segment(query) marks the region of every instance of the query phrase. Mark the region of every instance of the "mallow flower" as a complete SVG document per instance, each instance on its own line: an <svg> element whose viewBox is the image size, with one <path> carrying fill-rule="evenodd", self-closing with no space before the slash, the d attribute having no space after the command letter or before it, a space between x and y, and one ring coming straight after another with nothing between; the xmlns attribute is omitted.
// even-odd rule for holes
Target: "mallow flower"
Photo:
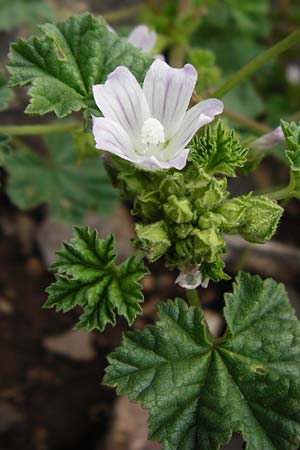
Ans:
<svg viewBox="0 0 300 450"><path fill-rule="evenodd" d="M186 289L195 289L200 286L207 288L209 283L209 278L205 278L204 280L198 266L193 266L195 267L189 267L181 271L177 278L176 277L175 283L179 284L182 287Z"/></svg>
<svg viewBox="0 0 300 450"><path fill-rule="evenodd" d="M147 73L142 88L127 67L119 66L109 75L105 84L93 85L94 100L104 117L93 117L93 133L97 148L112 153L145 169L155 170L173 168L180 170L185 167L189 151L187 145L198 130L214 120L215 116L223 112L223 103L217 99L208 99L200 102L187 111L188 106L197 80L197 72L193 66L189 64L180 69L172 68L166 63L160 60L155 60Z"/></svg>
<svg viewBox="0 0 300 450"><path fill-rule="evenodd" d="M140 24L132 29L132 30L128 36L128 42L135 47L139 49L143 52L147 54L151 52L155 45L157 38L157 33L149 28L145 24ZM107 23L107 27L109 31L116 34L116 31ZM163 59L163 55L156 55L159 59Z"/></svg>
<svg viewBox="0 0 300 450"><path fill-rule="evenodd" d="M157 35L155 31L149 29L146 25L142 24L141 24L132 29L128 37L128 42L145 53L150 53L152 49L153 49L157 39Z"/></svg>
<svg viewBox="0 0 300 450"><path fill-rule="evenodd" d="M285 137L281 126L279 126L270 132L262 136L256 140L251 144L252 148L256 150L261 151L267 150L280 143L285 139Z"/></svg>

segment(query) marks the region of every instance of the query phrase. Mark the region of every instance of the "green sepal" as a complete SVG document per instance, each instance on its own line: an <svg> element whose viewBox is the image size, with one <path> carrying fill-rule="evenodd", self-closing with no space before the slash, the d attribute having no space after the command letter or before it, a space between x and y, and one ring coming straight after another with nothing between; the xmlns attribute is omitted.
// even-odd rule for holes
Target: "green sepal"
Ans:
<svg viewBox="0 0 300 450"><path fill-rule="evenodd" d="M98 237L97 231L92 231L87 227L75 227L73 239L70 243L63 242L61 249L57 251L57 257L50 269L57 272L55 280L46 290L49 295L44 307L49 308L55 307L57 311L68 311L78 306L82 308L83 312L76 327L90 331L94 329L103 330L107 324L115 325L116 321L115 311L126 318L129 324L132 324L136 317L141 311L140 305L143 301L143 296L139 282L149 272L141 260L131 257L117 267L115 263L115 240L112 234L103 240Z"/></svg>
<svg viewBox="0 0 300 450"><path fill-rule="evenodd" d="M185 181L183 173L175 172L164 177L159 187L159 191L162 199L163 200L167 199L170 195L175 195L176 197L180 197L184 196L186 190L185 185Z"/></svg>
<svg viewBox="0 0 300 450"><path fill-rule="evenodd" d="M248 201L252 194L246 196L242 196L227 200L217 209L218 214L219 214L223 217L222 228L224 232L236 232L245 223L246 219L246 211L248 207Z"/></svg>
<svg viewBox="0 0 300 450"><path fill-rule="evenodd" d="M191 209L190 203L187 198L178 198L174 195L170 195L167 200L166 204L164 206L165 220L177 223L178 224L188 223L192 221L194 215Z"/></svg>
<svg viewBox="0 0 300 450"><path fill-rule="evenodd" d="M154 221L158 220L162 217L161 203L159 198L160 192L154 191L147 193L143 193L136 198L135 200L133 212L134 215L138 215L142 217L147 220Z"/></svg>
<svg viewBox="0 0 300 450"><path fill-rule="evenodd" d="M210 229L202 230L194 229L192 233L193 245L193 253L195 256L196 260L201 261L202 258L209 263L214 262L217 256L225 252L225 243L223 239L218 231L214 229Z"/></svg>
<svg viewBox="0 0 300 450"><path fill-rule="evenodd" d="M233 432L241 432L249 450L296 450L300 443L300 330L299 323L290 305L283 286L270 279L263 281L259 277L241 273L236 280L233 293L224 295L226 304L224 311L228 329L221 340L212 340L201 312L198 308L190 307L180 299L160 303L158 307L159 320L155 326L149 325L142 330L124 333L122 346L108 356L109 363L103 383L117 388L118 394L128 395L131 401L138 402L149 411L149 438L162 443L163 450L219 450L222 445L230 441Z"/></svg>
<svg viewBox="0 0 300 450"><path fill-rule="evenodd" d="M224 217L220 214L210 211L208 211L200 215L198 222L198 227L203 230L208 229L214 228L218 229L222 228L222 226L224 222Z"/></svg>
<svg viewBox="0 0 300 450"><path fill-rule="evenodd" d="M194 202L195 208L198 212L202 212L209 209L213 209L218 207L225 200L228 195L227 188L227 178L217 179L212 177L209 183L206 187L201 189L201 193L198 189L198 195L200 196L195 197L196 199Z"/></svg>
<svg viewBox="0 0 300 450"><path fill-rule="evenodd" d="M137 243L138 247L142 249L145 253L145 255L150 262L154 262L155 261L165 254L168 249L171 245L171 242L168 235L168 229L164 221L159 221L148 225L136 224L135 228L137 236Z"/></svg>

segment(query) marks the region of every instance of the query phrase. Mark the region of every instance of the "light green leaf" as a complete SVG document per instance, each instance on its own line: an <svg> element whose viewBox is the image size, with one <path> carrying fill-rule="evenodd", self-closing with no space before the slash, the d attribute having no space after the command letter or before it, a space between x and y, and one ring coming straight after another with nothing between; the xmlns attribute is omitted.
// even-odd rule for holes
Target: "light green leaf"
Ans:
<svg viewBox="0 0 300 450"><path fill-rule="evenodd" d="M154 326L147 326L141 331L125 333L122 346L109 356L110 365L106 370L105 383L117 387L119 394L128 394L132 401L139 401L150 413L150 438L163 443L163 450L217 450L223 444L229 441L233 432L241 432L246 442L248 450L297 450L300 440L300 326L289 303L283 286L270 279L263 281L259 277L241 273L237 278L233 293L225 295L226 306L224 311L228 329L222 340L213 341L210 337L200 310L188 306L180 299L161 303L158 308L159 322Z"/></svg>
<svg viewBox="0 0 300 450"><path fill-rule="evenodd" d="M100 214L109 214L116 205L117 197L116 191L112 188L101 159L99 155L78 161L71 135L58 134L49 136L46 141L49 152L48 157L42 157L31 151L19 149L6 160L5 167L9 175L7 187L7 191L13 203L22 209L30 209L48 202L51 217L56 221L74 224L80 222L87 211L92 210Z"/></svg>
<svg viewBox="0 0 300 450"><path fill-rule="evenodd" d="M7 31L13 28L22 24L35 24L45 20L50 19L52 15L51 10L49 6L47 1L43 0L0 0L0 30Z"/></svg>
<svg viewBox="0 0 300 450"><path fill-rule="evenodd" d="M90 14L83 14L69 19L56 25L47 24L40 27L41 35L32 37L27 40L20 39L11 46L9 69L11 76L10 82L12 86L22 86L31 85L29 92L31 98L30 103L26 110L27 113L42 114L53 112L59 117L63 117L74 111L94 107L92 92L92 85L105 82L107 77L118 65L123 65L129 68L139 81L143 80L146 70L152 61L124 39L119 37L114 33L108 31L105 21Z"/></svg>
<svg viewBox="0 0 300 450"><path fill-rule="evenodd" d="M140 304L143 300L141 286L138 282L148 271L144 264L133 257L129 258L118 267L115 263L115 240L111 234L104 240L100 240L96 231L91 231L87 228L75 228L74 230L74 238L70 243L64 242L61 248L57 253L57 259L50 269L58 271L55 282L46 289L49 296L45 306L47 308L56 307L56 311L68 311L76 306L80 306L84 310L79 320L78 327L89 331L94 329L103 330L108 323L115 325L116 320L115 311L124 316L131 325L141 310Z"/></svg>

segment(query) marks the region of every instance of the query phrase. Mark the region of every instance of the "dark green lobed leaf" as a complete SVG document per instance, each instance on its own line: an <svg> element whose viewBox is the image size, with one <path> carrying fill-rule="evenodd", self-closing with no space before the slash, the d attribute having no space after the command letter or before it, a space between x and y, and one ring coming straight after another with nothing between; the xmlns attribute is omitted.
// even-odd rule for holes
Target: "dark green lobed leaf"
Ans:
<svg viewBox="0 0 300 450"><path fill-rule="evenodd" d="M102 161L99 156L90 157L80 161L76 160L76 152L71 135L50 135L46 140L49 151L48 157L43 158L31 151L20 149L5 160L5 167L9 175L7 189L8 194L13 203L22 209L30 209L48 202L51 217L56 221L74 224L80 222L87 211L92 210L100 214L109 214L115 206L117 201L117 193L111 186Z"/></svg>
<svg viewBox="0 0 300 450"><path fill-rule="evenodd" d="M118 267L115 263L115 238L111 235L104 240L99 239L97 231L90 231L88 227L82 228L75 227L74 236L70 243L64 242L61 248L57 253L57 257L51 269L57 271L55 282L47 288L48 298L45 307L49 308L55 307L57 311L68 311L77 306L81 307L83 312L79 319L78 327L89 331L94 329L103 330L108 323L115 325L116 320L115 311L116 309L131 325L141 310L140 303L144 302L139 281L149 272L144 264L133 257L129 258Z"/></svg>
<svg viewBox="0 0 300 450"><path fill-rule="evenodd" d="M300 327L288 300L284 287L270 279L263 281L259 277L241 273L237 278L233 293L225 296L226 304L225 313L228 329L222 340L215 342L211 340L202 315L198 309L188 306L180 299L161 303L158 308L159 320L155 326L148 326L141 330L124 334L123 345L109 356L110 366L106 369L105 383L117 387L119 394L128 394L132 401L139 401L150 413L150 438L163 443L163 450L216 450L230 439L232 432L241 432L246 442L248 450L297 450L300 440Z"/></svg>
<svg viewBox="0 0 300 450"><path fill-rule="evenodd" d="M108 31L105 21L87 13L79 16L72 17L56 25L46 24L40 27L40 36L32 36L28 40L20 39L11 46L9 69L11 76L10 82L12 86L22 86L31 85L29 92L31 99L26 112L33 114L45 114L52 111L59 117L64 117L74 111L89 108L95 109L92 93L92 85L105 82L108 74L121 65L128 67L139 81L143 80L146 71L152 61L124 39L119 37L114 33Z"/></svg>

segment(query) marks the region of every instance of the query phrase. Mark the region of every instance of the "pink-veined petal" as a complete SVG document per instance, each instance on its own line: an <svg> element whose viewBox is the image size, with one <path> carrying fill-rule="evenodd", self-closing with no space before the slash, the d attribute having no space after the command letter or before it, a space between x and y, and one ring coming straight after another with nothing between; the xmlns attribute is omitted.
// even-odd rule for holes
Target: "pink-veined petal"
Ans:
<svg viewBox="0 0 300 450"><path fill-rule="evenodd" d="M128 42L132 44L132 45L146 53L149 53L153 48L155 44L157 37L157 35L155 31L151 30L145 25L142 24L135 27L131 32L128 37Z"/></svg>
<svg viewBox="0 0 300 450"><path fill-rule="evenodd" d="M175 168L178 170L180 170L184 168L186 164L188 155L190 150L188 149L183 149L179 154L172 159L167 161L162 161L157 158L158 157L152 156L141 160L138 164L147 169L154 170L159 170L164 169Z"/></svg>
<svg viewBox="0 0 300 450"><path fill-rule="evenodd" d="M172 138L168 146L164 151L165 158L170 158L186 146L190 141L199 128L208 124L214 120L215 116L220 114L223 112L224 106L222 101L218 99L208 99L200 102L189 110L186 113L179 130Z"/></svg>
<svg viewBox="0 0 300 450"><path fill-rule="evenodd" d="M133 146L132 142L130 138L126 132L119 123L111 119L100 117L93 117L93 129L92 129L97 149L103 150L114 154L122 158L126 159L130 161L134 158Z"/></svg>
<svg viewBox="0 0 300 450"><path fill-rule="evenodd" d="M156 59L152 64L144 80L143 88L150 110L152 117L156 118L164 125L165 129L166 137L169 138L174 135L181 124L189 104L197 79L197 73L195 69L192 65L188 64L179 69L170 67L166 62Z"/></svg>
<svg viewBox="0 0 300 450"><path fill-rule="evenodd" d="M111 119L119 123L133 140L137 138L140 134L143 123L150 115L149 108L143 91L133 74L125 67L119 65L108 77L106 83L93 86L93 93L96 104L106 118Z"/></svg>

